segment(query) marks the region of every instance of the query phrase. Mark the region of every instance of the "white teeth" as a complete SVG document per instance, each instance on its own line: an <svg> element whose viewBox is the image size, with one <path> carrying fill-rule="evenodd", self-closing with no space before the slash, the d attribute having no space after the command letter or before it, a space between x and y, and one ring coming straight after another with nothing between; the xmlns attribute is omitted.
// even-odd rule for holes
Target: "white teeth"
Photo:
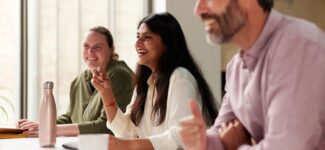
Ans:
<svg viewBox="0 0 325 150"><path fill-rule="evenodd" d="M139 50L136 52L141 53L147 53L149 51L145 50Z"/></svg>
<svg viewBox="0 0 325 150"><path fill-rule="evenodd" d="M213 19L205 19L204 21L205 27L205 31L208 33L214 32L212 31L215 30L218 28L218 23Z"/></svg>
<svg viewBox="0 0 325 150"><path fill-rule="evenodd" d="M205 19L204 22L204 24L208 26L216 23L214 19Z"/></svg>
<svg viewBox="0 0 325 150"><path fill-rule="evenodd" d="M208 24L210 24L214 22L214 20L212 19L207 19L206 22Z"/></svg>
<svg viewBox="0 0 325 150"><path fill-rule="evenodd" d="M146 50L137 50L138 55L140 56L148 53L150 51Z"/></svg>

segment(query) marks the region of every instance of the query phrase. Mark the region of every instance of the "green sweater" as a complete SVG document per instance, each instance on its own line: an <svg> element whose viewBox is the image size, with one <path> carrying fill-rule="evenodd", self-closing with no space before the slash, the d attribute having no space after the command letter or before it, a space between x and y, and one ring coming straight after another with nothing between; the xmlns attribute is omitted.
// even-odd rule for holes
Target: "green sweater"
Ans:
<svg viewBox="0 0 325 150"><path fill-rule="evenodd" d="M107 117L99 94L92 86L90 81L92 77L91 70L87 70L78 75L71 84L70 91L70 105L66 113L58 117L57 124L63 124L78 123L80 134L97 133L112 133L106 126ZM133 82L132 84L133 73L131 69L122 61L112 61L109 66L107 74L111 80L112 89L119 108L124 112L131 99L133 90ZM92 87L94 90L92 93Z"/></svg>

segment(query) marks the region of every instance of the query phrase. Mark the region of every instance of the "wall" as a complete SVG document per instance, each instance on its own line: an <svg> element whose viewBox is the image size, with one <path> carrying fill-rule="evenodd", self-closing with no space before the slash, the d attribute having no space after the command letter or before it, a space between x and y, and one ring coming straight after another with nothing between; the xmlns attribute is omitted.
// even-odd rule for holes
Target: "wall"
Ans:
<svg viewBox="0 0 325 150"><path fill-rule="evenodd" d="M316 24L325 31L325 16L324 18L325 10L325 0L275 0L275 4L274 8L280 12L284 14L285 14L297 17L303 18L310 21L315 23ZM222 70L225 70L226 66L226 65L232 57L238 50L238 48L233 45L227 44L229 45L223 45L221 49L222 49Z"/></svg>
<svg viewBox="0 0 325 150"><path fill-rule="evenodd" d="M181 25L187 40L187 42L192 54L201 68L210 87L214 95L219 102L221 101L221 59L220 46L212 46L207 43L204 29L204 25L201 23L200 18L194 15L193 11L196 0L165 0L167 1L159 0L153 0L153 12L158 12L167 11L174 15L177 18Z"/></svg>

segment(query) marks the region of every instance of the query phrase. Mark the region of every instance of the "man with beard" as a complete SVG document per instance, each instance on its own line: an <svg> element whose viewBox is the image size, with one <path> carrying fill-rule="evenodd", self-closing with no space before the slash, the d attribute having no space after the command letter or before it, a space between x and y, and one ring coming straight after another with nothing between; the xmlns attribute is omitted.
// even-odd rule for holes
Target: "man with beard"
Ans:
<svg viewBox="0 0 325 150"><path fill-rule="evenodd" d="M255 149L281 150L286 149L294 150L325 149L325 143L325 97L325 37L324 32L313 24L304 20L283 15L272 9L273 0L198 0L195 9L196 15L200 16L208 34L208 40L212 43L224 43L231 42L241 48L228 64L226 72L226 94L223 99L223 104L214 125L208 131L199 110L194 101L189 102L193 115L183 119L180 123L179 136L185 149L201 150L206 149L238 149L242 150ZM255 143L251 144L251 138Z"/></svg>

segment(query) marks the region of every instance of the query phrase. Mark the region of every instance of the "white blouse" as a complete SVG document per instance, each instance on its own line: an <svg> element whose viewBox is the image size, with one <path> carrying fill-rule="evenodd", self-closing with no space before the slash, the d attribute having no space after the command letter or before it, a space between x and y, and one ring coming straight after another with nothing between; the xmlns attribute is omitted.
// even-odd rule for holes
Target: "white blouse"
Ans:
<svg viewBox="0 0 325 150"><path fill-rule="evenodd" d="M148 80L148 84L149 86L146 100L144 113L139 126L135 126L130 117L132 106L135 100L136 96L136 92L133 93L132 101L127 107L126 112L123 114L121 110L119 109L115 117L111 123L107 120L107 126L117 137L128 138L149 138L149 139L156 150L169 150L176 149L180 148L180 144L177 138L176 133L176 126L180 119L187 116L191 115L191 111L188 107L189 100L194 99L200 104L201 102L201 97L199 93L197 83L195 79L191 73L186 69L182 67L177 67L171 75L170 80L167 99L166 117L163 123L157 126L155 124L156 121L153 121L151 114L153 110L152 106L152 101L155 101L156 99L157 92L151 77Z"/></svg>

